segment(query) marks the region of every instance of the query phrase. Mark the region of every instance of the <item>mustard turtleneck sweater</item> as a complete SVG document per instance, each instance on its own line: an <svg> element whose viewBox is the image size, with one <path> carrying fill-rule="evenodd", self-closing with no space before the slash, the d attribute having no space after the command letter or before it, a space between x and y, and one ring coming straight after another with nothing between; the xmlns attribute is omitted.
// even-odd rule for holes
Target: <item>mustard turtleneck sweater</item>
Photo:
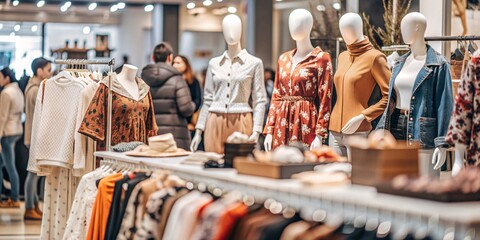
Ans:
<svg viewBox="0 0 480 240"><path fill-rule="evenodd" d="M347 46L347 51L343 52L339 55L337 71L334 76L334 86L336 91L337 99L332 111L330 121L329 130L340 133L345 124L354 117L363 114L366 119L360 126L357 132L371 131L371 122L383 113L388 101L388 90L391 73L385 55L381 52L375 49L366 36L364 40ZM369 101L377 83L381 92L382 96L379 101L369 107Z"/></svg>

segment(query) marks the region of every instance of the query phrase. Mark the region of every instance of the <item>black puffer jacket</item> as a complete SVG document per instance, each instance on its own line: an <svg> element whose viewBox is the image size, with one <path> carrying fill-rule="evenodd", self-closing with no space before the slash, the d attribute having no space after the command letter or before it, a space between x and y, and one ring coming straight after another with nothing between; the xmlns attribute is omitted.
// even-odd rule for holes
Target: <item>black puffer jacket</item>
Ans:
<svg viewBox="0 0 480 240"><path fill-rule="evenodd" d="M192 101L188 86L186 82L178 71L170 65L163 63L149 64L142 70L141 77L150 87L153 101L157 126L158 124L158 134L172 133L174 135L178 148L189 149L190 143L190 134L188 128L187 118L193 115L195 109L195 103Z"/></svg>

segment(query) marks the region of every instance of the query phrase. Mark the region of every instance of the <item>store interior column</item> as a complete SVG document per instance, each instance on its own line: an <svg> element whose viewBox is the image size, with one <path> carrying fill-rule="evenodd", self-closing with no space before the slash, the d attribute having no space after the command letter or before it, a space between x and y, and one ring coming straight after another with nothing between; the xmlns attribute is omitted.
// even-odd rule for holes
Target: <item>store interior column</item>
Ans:
<svg viewBox="0 0 480 240"><path fill-rule="evenodd" d="M273 0L247 0L247 14L246 47L249 52L262 60L265 67L272 67L272 54L273 28L272 30L273 22L272 16L273 12Z"/></svg>
<svg viewBox="0 0 480 240"><path fill-rule="evenodd" d="M170 43L174 51L178 53L179 33L179 27L180 6L177 4L155 4L155 7L152 13L152 38L154 46L161 42L165 41Z"/></svg>

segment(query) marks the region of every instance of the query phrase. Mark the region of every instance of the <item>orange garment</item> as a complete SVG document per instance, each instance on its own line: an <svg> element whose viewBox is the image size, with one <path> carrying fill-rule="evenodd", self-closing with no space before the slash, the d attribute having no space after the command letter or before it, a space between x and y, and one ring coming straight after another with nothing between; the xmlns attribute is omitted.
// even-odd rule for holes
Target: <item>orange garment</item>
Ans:
<svg viewBox="0 0 480 240"><path fill-rule="evenodd" d="M334 77L334 85L336 92L337 99L332 111L329 128L330 131L341 133L342 128L354 117L363 114L365 119L357 130L357 132L366 132L372 129L370 122L374 120L383 113L387 105L388 100L389 82L391 77L391 73L385 55L381 52L375 49L367 37L362 41L347 46L348 51L342 52L338 58L338 67ZM381 99L374 104L369 102L376 85L378 85L381 93Z"/></svg>
<svg viewBox="0 0 480 240"><path fill-rule="evenodd" d="M106 233L106 229L110 208L112 201L115 183L123 178L123 176L121 173L117 173L106 177L99 182L97 195L95 200L90 219L90 223L87 235L87 240L103 240Z"/></svg>
<svg viewBox="0 0 480 240"><path fill-rule="evenodd" d="M242 203L237 203L225 212L219 217L218 222L217 230L215 234L213 239L216 240L227 240L235 224L241 217L245 216L248 212L248 207L246 206Z"/></svg>

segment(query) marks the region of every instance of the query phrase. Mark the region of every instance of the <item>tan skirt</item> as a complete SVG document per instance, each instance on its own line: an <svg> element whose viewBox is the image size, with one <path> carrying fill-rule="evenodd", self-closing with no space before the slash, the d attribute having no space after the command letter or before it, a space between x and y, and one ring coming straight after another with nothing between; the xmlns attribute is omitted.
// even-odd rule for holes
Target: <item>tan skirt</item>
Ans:
<svg viewBox="0 0 480 240"><path fill-rule="evenodd" d="M207 118L206 126L205 127L204 140L205 152L214 152L222 154L224 153L224 143L230 135L234 132L240 132L246 134L250 136L252 133L253 124L252 113L214 113L210 112Z"/></svg>

